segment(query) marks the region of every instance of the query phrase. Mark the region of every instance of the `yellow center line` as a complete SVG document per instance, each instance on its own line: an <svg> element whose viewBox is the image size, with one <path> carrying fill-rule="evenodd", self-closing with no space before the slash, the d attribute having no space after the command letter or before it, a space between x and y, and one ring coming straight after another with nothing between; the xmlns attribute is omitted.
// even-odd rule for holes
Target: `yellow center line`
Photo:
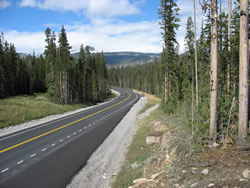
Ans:
<svg viewBox="0 0 250 188"><path fill-rule="evenodd" d="M0 150L0 154L15 148L19 146L23 145L29 142L33 141L37 139L45 136L62 129L67 127L71 125L76 123L93 116L98 114L102 112L112 108L122 103L123 103L128 100L131 96L130 92L129 95L126 99L125 99L122 101L118 103L108 107L99 111L89 115L77 120L70 123L66 124L62 126L52 130L44 133L40 135L36 136L32 138L19 143L9 147L2 150Z"/></svg>

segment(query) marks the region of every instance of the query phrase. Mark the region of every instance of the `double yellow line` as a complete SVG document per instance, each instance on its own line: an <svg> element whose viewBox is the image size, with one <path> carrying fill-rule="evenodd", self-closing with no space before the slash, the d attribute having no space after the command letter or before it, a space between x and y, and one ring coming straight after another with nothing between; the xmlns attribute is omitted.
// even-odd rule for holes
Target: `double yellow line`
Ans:
<svg viewBox="0 0 250 188"><path fill-rule="evenodd" d="M30 142L42 137L43 137L57 131L67 127L73 124L81 121L88 118L98 114L102 112L112 108L122 103L123 103L128 100L131 96L130 92L129 95L127 98L120 102L106 108L94 113L77 120L70 123L66 124L62 126L52 130L44 133L40 135L36 136L32 138L19 143L9 147L2 150L0 150L0 154L15 148L19 146L23 145Z"/></svg>

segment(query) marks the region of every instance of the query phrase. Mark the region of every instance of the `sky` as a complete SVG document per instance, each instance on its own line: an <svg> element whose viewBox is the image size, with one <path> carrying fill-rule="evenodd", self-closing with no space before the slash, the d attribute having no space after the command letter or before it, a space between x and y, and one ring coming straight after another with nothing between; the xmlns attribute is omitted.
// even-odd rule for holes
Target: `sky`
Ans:
<svg viewBox="0 0 250 188"><path fill-rule="evenodd" d="M45 44L45 36L44 32L48 26L58 35L63 24L66 30L68 39L73 51L78 51L81 44L92 46L98 51L110 52L119 51L151 52L158 53L162 51L162 39L161 30L159 24L159 16L157 11L160 4L160 0L0 0L0 32L3 32L5 40L14 44L18 52L29 54L35 53L39 54L43 53ZM193 15L193 0L176 0L177 4L180 9L179 14L180 22L180 26L177 32L177 40L179 44L180 53L185 51L184 39L186 32L186 22L188 17ZM199 4L199 0L196 0L197 22L197 34L199 35L201 26L202 12ZM227 9L226 4L226 0L222 0L224 2L222 10Z"/></svg>

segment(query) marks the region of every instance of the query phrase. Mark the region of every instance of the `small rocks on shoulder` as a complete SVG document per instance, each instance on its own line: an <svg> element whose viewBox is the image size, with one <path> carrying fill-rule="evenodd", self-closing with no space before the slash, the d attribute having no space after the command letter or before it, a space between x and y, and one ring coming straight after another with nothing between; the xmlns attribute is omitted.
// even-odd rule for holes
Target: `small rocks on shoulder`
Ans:
<svg viewBox="0 0 250 188"><path fill-rule="evenodd" d="M201 174L206 175L210 172L209 171L208 169L203 169L201 172Z"/></svg>
<svg viewBox="0 0 250 188"><path fill-rule="evenodd" d="M242 172L243 177L247 179L250 179L250 170L246 169Z"/></svg>

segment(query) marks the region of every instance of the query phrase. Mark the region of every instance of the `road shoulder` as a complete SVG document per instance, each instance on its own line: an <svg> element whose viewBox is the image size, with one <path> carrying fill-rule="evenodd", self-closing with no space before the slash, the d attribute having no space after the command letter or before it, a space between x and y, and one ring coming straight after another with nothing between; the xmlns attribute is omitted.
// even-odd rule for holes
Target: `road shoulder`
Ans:
<svg viewBox="0 0 250 188"><path fill-rule="evenodd" d="M90 188L99 187L106 188L110 187L110 185L114 177L118 172L121 166L125 159L124 157L127 151L128 146L129 146L136 131L136 127L137 113L145 106L146 102L144 96L134 105L113 131L105 140L102 144L92 155L88 161L85 167L79 171L79 173L73 178L71 182L66 188L73 188L81 187Z"/></svg>

